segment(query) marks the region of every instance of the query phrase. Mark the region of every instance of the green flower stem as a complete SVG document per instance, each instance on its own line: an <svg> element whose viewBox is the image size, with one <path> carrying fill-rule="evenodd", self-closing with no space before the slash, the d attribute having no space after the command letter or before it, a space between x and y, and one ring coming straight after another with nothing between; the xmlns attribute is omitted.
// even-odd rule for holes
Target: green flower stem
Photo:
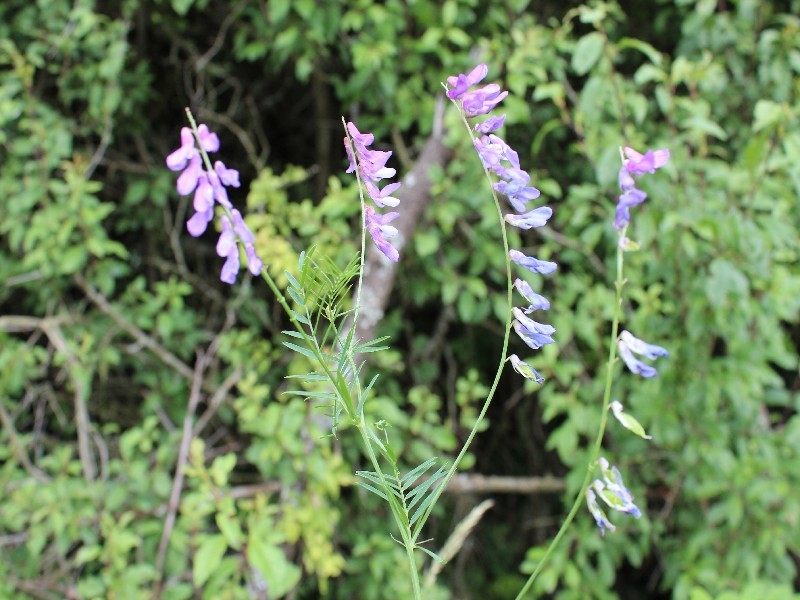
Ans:
<svg viewBox="0 0 800 600"><path fill-rule="evenodd" d="M558 532L548 547L544 555L527 581L516 597L516 600L521 600L529 590L563 537L584 501L584 495L590 484L600 450L607 423L613 378L613 368L616 358L617 339L621 309L622 293L625 282L623 275L624 252L618 242L616 260L616 279L615 283L616 291L615 306L612 325L612 332L609 347L606 378L600 424L596 438L591 451L586 474L583 482L570 511ZM618 240L624 237L625 229L620 234Z"/></svg>
<svg viewBox="0 0 800 600"><path fill-rule="evenodd" d="M500 223L506 266L506 302L507 316L501 356L494 380L482 408L470 433L462 448L444 478L433 493L433 498L415 527L414 542L421 536L422 529L442 493L453 476L475 437L492 401L497 389L506 362L511 325L512 305L512 286L508 239L504 218L498 196L492 184L492 178L487 168L481 160L486 178L490 182L490 187ZM473 131L457 103L453 101L473 142L475 138Z"/></svg>

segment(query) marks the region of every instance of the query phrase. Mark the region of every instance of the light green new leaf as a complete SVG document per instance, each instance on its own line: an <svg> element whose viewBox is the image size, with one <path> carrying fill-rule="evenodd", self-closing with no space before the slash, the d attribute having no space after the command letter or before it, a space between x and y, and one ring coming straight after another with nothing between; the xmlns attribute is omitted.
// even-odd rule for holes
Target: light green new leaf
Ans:
<svg viewBox="0 0 800 600"><path fill-rule="evenodd" d="M647 440L652 439L652 436L647 435L643 427L636 418L624 412L622 404L618 401L614 400L610 407L615 417L622 425L624 427L636 435Z"/></svg>

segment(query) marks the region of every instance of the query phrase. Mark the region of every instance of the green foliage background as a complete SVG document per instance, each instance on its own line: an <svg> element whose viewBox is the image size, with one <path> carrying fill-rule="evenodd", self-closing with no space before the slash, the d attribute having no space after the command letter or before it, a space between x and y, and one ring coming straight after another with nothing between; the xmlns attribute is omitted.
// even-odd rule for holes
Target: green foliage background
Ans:
<svg viewBox="0 0 800 600"><path fill-rule="evenodd" d="M515 245L560 265L543 284L558 342L531 357L514 345L549 380L540 390L508 375L466 467L485 475L563 476L564 494L495 496L496 503L429 593L431 598L512 598L552 537L584 474L588 440L597 427L612 306L613 220L619 145L672 150L671 164L643 184L650 198L634 213L631 233L643 249L628 256L624 328L671 351L658 379L642 381L619 368L614 393L655 438L650 445L613 426L604 445L646 513L640 521L617 517L618 532L601 539L588 513L580 516L535 587L537 598L792 598L800 588L800 379L797 366L800 341L800 1L702 0L573 4L519 0L401 0L216 2L212 0L5 0L0 6L0 291L0 598L406 598L409 592L401 548L391 540L384 510L353 483L363 462L345 430L332 439L309 403L285 394L285 375L306 372L305 357L286 354L280 345L281 313L260 280L222 286L210 234L195 241L184 232L189 199L178 197L163 158L176 146L186 104L222 138L222 160L241 171L248 192L234 195L257 236L257 248L278 282L310 243L344 265L357 249L358 190L344 171L340 114L394 149L402 174L430 133L441 80L483 61L508 90L506 134L556 215L542 234L516 234ZM373 356L370 368L383 373L372 411L392 424L389 434L410 465L455 452L468 432L492 375L502 336L504 264L495 217L476 157L449 109L450 164L434 172L433 200L405 252L382 333L391 336L394 350ZM168 548L159 561L159 548L193 381L198 404L180 508ZM436 549L482 496L445 496L430 531Z"/></svg>

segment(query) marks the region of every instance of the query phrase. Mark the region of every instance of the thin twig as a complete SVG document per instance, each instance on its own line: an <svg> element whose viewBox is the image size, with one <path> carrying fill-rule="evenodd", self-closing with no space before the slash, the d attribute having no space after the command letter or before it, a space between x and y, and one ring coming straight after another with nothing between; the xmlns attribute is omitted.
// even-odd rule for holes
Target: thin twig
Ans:
<svg viewBox="0 0 800 600"><path fill-rule="evenodd" d="M156 568L159 580L163 577L163 570L166 553L175 523L180 501L184 476L184 471L188 458L192 438L193 424L193 417L200 400L204 373L210 356L200 350L197 357L193 371L191 389L187 408L183 423L183 430L176 467L163 530L157 553Z"/></svg>

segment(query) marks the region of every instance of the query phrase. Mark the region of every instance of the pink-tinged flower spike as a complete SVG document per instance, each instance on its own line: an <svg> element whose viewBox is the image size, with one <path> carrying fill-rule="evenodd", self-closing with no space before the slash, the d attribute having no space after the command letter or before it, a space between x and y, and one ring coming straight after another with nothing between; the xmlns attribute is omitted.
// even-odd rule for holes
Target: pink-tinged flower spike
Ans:
<svg viewBox="0 0 800 600"><path fill-rule="evenodd" d="M349 162L348 173L357 171L366 189L368 197L379 207L396 207L399 203L399 199L391 195L400 187L400 183L389 183L381 189L377 187L376 182L395 175L396 170L385 166L392 152L387 151L371 150L367 147L374 142L374 135L361 133L351 121L346 126L350 138L343 138ZM399 262L399 252L388 240L398 235L398 229L388 224L400 215L396 212L390 212L383 215L377 212L373 206L364 204L363 213L365 226L377 248L392 262ZM355 153L351 147L350 139L352 139Z"/></svg>
<svg viewBox="0 0 800 600"><path fill-rule="evenodd" d="M629 147L624 147L623 151L628 160L624 164L625 168L633 175L642 175L645 173L653 173L667 163L670 157L669 149L649 150L643 155Z"/></svg>
<svg viewBox="0 0 800 600"><path fill-rule="evenodd" d="M529 283L520 279L516 279L513 285L529 304L529 308L523 309L524 313L529 314L536 310L550 310L550 302L544 297L534 292Z"/></svg>
<svg viewBox="0 0 800 600"><path fill-rule="evenodd" d="M509 214L505 215L505 221L514 226L525 230L544 226L548 220L552 215L552 209L548 207L541 207L520 215Z"/></svg>
<svg viewBox="0 0 800 600"><path fill-rule="evenodd" d="M515 371L516 371L524 377L539 384L543 384L544 379L538 372L525 362L520 359L516 354L511 354L509 359Z"/></svg>
<svg viewBox="0 0 800 600"><path fill-rule="evenodd" d="M512 261L534 273L545 274L549 274L556 270L557 264L553 262L536 259L536 258L527 256L521 252L513 249L509 250L509 257Z"/></svg>
<svg viewBox="0 0 800 600"><path fill-rule="evenodd" d="M376 246L387 258L393 262L398 262L399 258L399 252L387 240L396 236L398 232L396 228L388 224L400 215L396 212L391 212L384 215L376 213L373 207L366 205L364 208L364 216L366 227Z"/></svg>
<svg viewBox="0 0 800 600"><path fill-rule="evenodd" d="M488 66L485 64L479 64L468 75L460 74L456 76L451 76L447 78L447 83L450 88L446 93L447 97L454 100L460 98L466 93L469 88L483 80L486 76L488 72Z"/></svg>
<svg viewBox="0 0 800 600"><path fill-rule="evenodd" d="M649 344L635 337L625 329L620 335L617 341L621 357L630 371L643 377L648 378L656 376L658 373L654 367L643 362L635 357L634 353L652 360L658 357L669 357L669 352L662 347L653 344Z"/></svg>
<svg viewBox="0 0 800 600"><path fill-rule="evenodd" d="M187 220L187 229L192 236L199 237L207 230L209 222L213 221L215 202L220 204L226 213L221 216L221 231L216 247L217 255L226 258L220 277L222 281L230 284L234 283L238 274L240 263L238 243L244 243L250 271L256 276L264 266L253 245L254 236L244 222L238 210L234 209L228 198L226 186L240 187L239 171L227 168L221 161L216 161L212 170L207 153L219 151L220 143L218 136L203 123L196 128L196 135L187 127L181 128L181 146L166 158L167 166L174 171L183 170L177 181L178 192L183 195L194 192L193 205L196 212ZM189 113L190 121L194 127L194 120ZM208 166L208 170L203 169L204 164Z"/></svg>

